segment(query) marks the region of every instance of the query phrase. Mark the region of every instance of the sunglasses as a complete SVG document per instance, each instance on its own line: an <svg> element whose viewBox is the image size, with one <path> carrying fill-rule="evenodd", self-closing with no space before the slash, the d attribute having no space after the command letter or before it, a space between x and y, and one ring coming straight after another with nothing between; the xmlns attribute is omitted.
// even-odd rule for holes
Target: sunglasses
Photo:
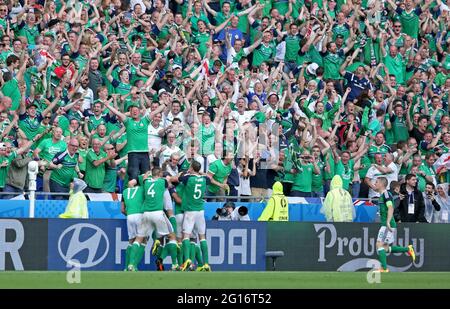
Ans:
<svg viewBox="0 0 450 309"><path fill-rule="evenodd" d="M80 146L76 145L70 144L70 146L78 148Z"/></svg>

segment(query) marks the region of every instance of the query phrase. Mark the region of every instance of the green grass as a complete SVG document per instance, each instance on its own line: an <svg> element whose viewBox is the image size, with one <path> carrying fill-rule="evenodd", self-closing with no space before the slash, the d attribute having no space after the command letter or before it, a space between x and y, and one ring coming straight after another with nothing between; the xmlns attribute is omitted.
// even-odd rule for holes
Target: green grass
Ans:
<svg viewBox="0 0 450 309"><path fill-rule="evenodd" d="M0 273L0 288L79 288L166 288L181 289L186 288L193 289L200 288L213 289L245 288L249 289L258 288L262 289L275 288L407 288L450 288L450 274L443 272L414 272L381 274L381 284L368 284L366 278L367 272L342 273L338 272L214 272L208 273L188 272L184 273L178 272L151 272L147 271L139 272L103 272L81 271L81 284L69 284L66 280L67 272L37 271L8 271Z"/></svg>

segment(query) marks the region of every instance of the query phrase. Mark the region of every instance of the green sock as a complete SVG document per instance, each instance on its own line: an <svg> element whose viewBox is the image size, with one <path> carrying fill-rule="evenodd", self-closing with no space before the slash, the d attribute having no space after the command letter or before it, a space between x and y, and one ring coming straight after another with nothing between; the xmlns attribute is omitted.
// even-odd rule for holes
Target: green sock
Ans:
<svg viewBox="0 0 450 309"><path fill-rule="evenodd" d="M172 265L176 265L177 263L177 247L176 243L171 241L166 246L167 249L166 250L171 257L172 261Z"/></svg>
<svg viewBox="0 0 450 309"><path fill-rule="evenodd" d="M145 244L140 244L140 245L137 251L137 258L134 264L133 264L137 270L138 268L138 266L142 260L143 257L145 252Z"/></svg>
<svg viewBox="0 0 450 309"><path fill-rule="evenodd" d="M381 264L382 268L386 270L387 269L386 252L384 248L379 248L377 251L379 256L379 260Z"/></svg>
<svg viewBox="0 0 450 309"><path fill-rule="evenodd" d="M202 267L204 265L203 260L201 249L199 245L197 244L196 243L195 250L195 256L197 261L197 265L200 267Z"/></svg>
<svg viewBox="0 0 450 309"><path fill-rule="evenodd" d="M125 262L125 267L128 267L130 260L130 256L131 252L132 244L128 244L126 251Z"/></svg>
<svg viewBox="0 0 450 309"><path fill-rule="evenodd" d="M127 267L130 265L134 265L135 264L134 262L137 258L139 247L140 246L138 242L134 242L131 246L130 251L129 249L130 253L128 264Z"/></svg>
<svg viewBox="0 0 450 309"><path fill-rule="evenodd" d="M408 248L407 247L395 246L391 246L391 252L395 253L400 252L408 252Z"/></svg>
<svg viewBox="0 0 450 309"><path fill-rule="evenodd" d="M182 245L180 242L177 247L177 255L178 263L179 265L183 264L184 260L183 259L183 254Z"/></svg>
<svg viewBox="0 0 450 309"><path fill-rule="evenodd" d="M188 239L184 239L182 243L182 247L183 251L184 262L189 259L190 255L190 240Z"/></svg>
<svg viewBox="0 0 450 309"><path fill-rule="evenodd" d="M177 232L177 227L176 218L173 216L172 215L169 219L170 222L173 228L174 234L178 233Z"/></svg>
<svg viewBox="0 0 450 309"><path fill-rule="evenodd" d="M208 249L208 245L206 239L204 239L200 241L200 246L203 258L203 261L205 264L209 264Z"/></svg>
<svg viewBox="0 0 450 309"><path fill-rule="evenodd" d="M191 241L190 244L190 256L189 254L191 261L193 261L195 260L195 251L196 243L195 243Z"/></svg>

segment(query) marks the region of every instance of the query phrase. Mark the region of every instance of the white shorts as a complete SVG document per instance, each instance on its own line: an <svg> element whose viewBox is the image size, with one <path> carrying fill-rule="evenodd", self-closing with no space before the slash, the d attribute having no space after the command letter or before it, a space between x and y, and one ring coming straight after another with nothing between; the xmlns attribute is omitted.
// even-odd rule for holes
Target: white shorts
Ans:
<svg viewBox="0 0 450 309"><path fill-rule="evenodd" d="M138 230L140 223L141 225L142 218L142 214L140 213L135 213L137 214L132 214L127 216L127 223L128 239L134 239L138 234Z"/></svg>
<svg viewBox="0 0 450 309"><path fill-rule="evenodd" d="M151 236L154 230L158 233L158 238L173 233L173 229L167 217L164 212L165 211L159 210L161 211L144 212L142 216L142 220L140 225L138 229L138 237L144 237Z"/></svg>
<svg viewBox="0 0 450 309"><path fill-rule="evenodd" d="M177 227L177 230L176 237L180 239L182 238L182 231L184 215L182 212L181 214L177 214L175 215Z"/></svg>
<svg viewBox="0 0 450 309"><path fill-rule="evenodd" d="M394 239L396 234L396 228L392 228L391 227L392 231L389 231L386 226L381 226L378 232L377 241L378 242L380 242L384 244L390 245L394 243Z"/></svg>
<svg viewBox="0 0 450 309"><path fill-rule="evenodd" d="M172 199L168 190L166 189L164 193L163 201L164 205L164 210L172 210L173 212L173 208Z"/></svg>
<svg viewBox="0 0 450 309"><path fill-rule="evenodd" d="M184 213L183 228L183 233L190 234L192 234L194 230L200 235L205 235L206 231L206 224L204 215L204 211L200 211L185 211Z"/></svg>

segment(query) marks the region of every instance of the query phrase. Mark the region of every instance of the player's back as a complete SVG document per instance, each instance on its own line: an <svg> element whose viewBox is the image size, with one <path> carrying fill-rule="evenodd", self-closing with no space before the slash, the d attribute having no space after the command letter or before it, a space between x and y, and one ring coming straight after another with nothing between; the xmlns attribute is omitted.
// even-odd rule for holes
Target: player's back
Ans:
<svg viewBox="0 0 450 309"><path fill-rule="evenodd" d="M136 187L124 189L123 194L122 193L124 203L125 203L127 214L128 215L139 213L142 213L143 211L144 195L144 191L143 187L139 186L134 186Z"/></svg>
<svg viewBox="0 0 450 309"><path fill-rule="evenodd" d="M183 199L183 197L185 186L184 184L180 182L176 187L176 192L181 199ZM175 215L179 214L183 212L182 203L179 203L175 202Z"/></svg>
<svg viewBox="0 0 450 309"><path fill-rule="evenodd" d="M140 175L139 179L141 186L143 183L144 191L144 197L143 210L144 212L159 211L164 209L164 193L167 187L167 181L162 178L152 178L150 177L145 179Z"/></svg>
<svg viewBox="0 0 450 309"><path fill-rule="evenodd" d="M183 211L199 211L204 210L204 198L207 186L207 181L206 176L194 175L186 175L183 181L185 186L183 192L182 203L182 207Z"/></svg>

